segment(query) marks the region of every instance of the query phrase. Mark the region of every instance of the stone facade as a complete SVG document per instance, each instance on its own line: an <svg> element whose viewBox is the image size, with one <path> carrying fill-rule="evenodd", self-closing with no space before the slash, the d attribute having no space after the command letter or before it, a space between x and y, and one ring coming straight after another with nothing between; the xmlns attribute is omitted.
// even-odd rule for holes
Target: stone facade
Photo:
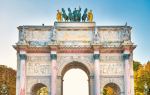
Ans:
<svg viewBox="0 0 150 95"><path fill-rule="evenodd" d="M42 85L48 88L49 95L63 95L63 88L62 84L64 74L70 69L75 68L79 68L86 72L89 78L89 95L102 95L104 86L110 83L116 84L119 88L119 95L134 95L133 72L133 63L132 65L133 57L133 51L136 46L132 43L131 38L131 27L126 25L124 26L96 26L96 22L77 22L79 23L73 22L55 22L53 26L18 26L19 32L19 40L16 45L12 46L17 50L17 56L18 60L17 67L17 80L16 95L35 95L34 88L39 89ZM38 84L42 84L40 87Z"/></svg>

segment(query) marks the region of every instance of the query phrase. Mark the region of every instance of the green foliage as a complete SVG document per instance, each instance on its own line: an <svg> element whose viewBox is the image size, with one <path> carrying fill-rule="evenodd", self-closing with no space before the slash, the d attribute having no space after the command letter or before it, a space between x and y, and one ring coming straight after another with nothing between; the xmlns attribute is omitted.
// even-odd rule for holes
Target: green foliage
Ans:
<svg viewBox="0 0 150 95"><path fill-rule="evenodd" d="M139 62L134 61L133 65L134 73L134 82L135 86L134 84L135 91L135 95L146 95L144 94L150 95L150 62L146 62L148 63L144 65L139 64L141 63ZM147 89L146 87L147 85Z"/></svg>
<svg viewBox="0 0 150 95"><path fill-rule="evenodd" d="M139 66L141 66L141 63L137 61L133 61L133 70L136 71L138 70Z"/></svg>

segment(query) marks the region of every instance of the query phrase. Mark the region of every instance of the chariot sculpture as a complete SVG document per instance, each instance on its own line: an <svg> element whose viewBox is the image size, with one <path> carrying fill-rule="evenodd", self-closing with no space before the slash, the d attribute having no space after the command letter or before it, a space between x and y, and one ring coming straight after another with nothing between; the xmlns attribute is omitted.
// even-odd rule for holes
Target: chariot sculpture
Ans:
<svg viewBox="0 0 150 95"><path fill-rule="evenodd" d="M82 15L81 12L82 9L80 7L77 9L75 8L72 12L70 8L68 8L68 15L63 7L61 10L61 13L58 9L57 12L56 18L58 22L64 22L62 21L67 22L82 22L80 21L85 22L93 22L93 14L91 9L89 12L87 8L86 7L83 13Z"/></svg>

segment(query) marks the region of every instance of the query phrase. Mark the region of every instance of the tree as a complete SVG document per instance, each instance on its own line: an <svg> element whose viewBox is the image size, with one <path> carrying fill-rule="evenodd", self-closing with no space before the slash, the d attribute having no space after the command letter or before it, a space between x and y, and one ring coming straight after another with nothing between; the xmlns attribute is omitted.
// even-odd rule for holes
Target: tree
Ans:
<svg viewBox="0 0 150 95"><path fill-rule="evenodd" d="M147 95L145 94L150 95L150 63L148 60L147 64L143 65L139 64L141 63L139 62L134 61L133 65L135 66L133 66L134 72L134 81L135 95Z"/></svg>
<svg viewBox="0 0 150 95"><path fill-rule="evenodd" d="M142 65L141 63L137 61L133 61L133 70L136 71L138 70L139 66L143 66Z"/></svg>

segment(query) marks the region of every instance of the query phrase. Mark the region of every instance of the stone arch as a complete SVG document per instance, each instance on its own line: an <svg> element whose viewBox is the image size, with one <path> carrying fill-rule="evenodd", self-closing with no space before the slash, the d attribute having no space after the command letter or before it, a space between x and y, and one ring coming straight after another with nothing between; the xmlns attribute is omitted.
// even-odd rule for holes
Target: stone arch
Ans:
<svg viewBox="0 0 150 95"><path fill-rule="evenodd" d="M115 84L117 83L109 82L111 83L107 83L103 88L103 92L105 88L110 87L115 93L112 95L121 95L121 90L119 86L120 85Z"/></svg>
<svg viewBox="0 0 150 95"><path fill-rule="evenodd" d="M88 68L86 67L88 66L84 66L86 65L79 62L75 61L72 62L70 62L70 63L65 65L61 72L61 76L63 77L65 73L69 70L73 68L78 68L84 71L85 71L85 72L89 77L90 73L90 72Z"/></svg>
<svg viewBox="0 0 150 95"><path fill-rule="evenodd" d="M37 95L37 91L44 87L46 87L48 90L48 88L45 84L41 83L36 83L38 84L34 84L31 89L31 95Z"/></svg>
<svg viewBox="0 0 150 95"><path fill-rule="evenodd" d="M88 77L89 91L89 95L91 95L92 91L91 93L92 88L93 90L92 86L92 82L90 81L93 81L92 70L90 66L91 65L86 64L88 63L84 63L77 61L73 61L71 62L62 64L61 66L60 64L60 68L58 70L58 84L60 85L57 89L58 95L63 95L63 78L66 72L71 69L76 68L78 68L82 70L86 73Z"/></svg>
<svg viewBox="0 0 150 95"><path fill-rule="evenodd" d="M62 72L64 72L64 69L66 69L66 67L69 67L70 66L70 68L79 68L81 69L87 73L87 75L92 76L93 75L93 72L92 72L92 65L90 65L90 63L88 61L82 61L83 60L73 61L73 60L68 60L68 61L65 61L63 62L58 66L58 71L57 74L58 76L62 76ZM92 64L92 63L91 63Z"/></svg>

